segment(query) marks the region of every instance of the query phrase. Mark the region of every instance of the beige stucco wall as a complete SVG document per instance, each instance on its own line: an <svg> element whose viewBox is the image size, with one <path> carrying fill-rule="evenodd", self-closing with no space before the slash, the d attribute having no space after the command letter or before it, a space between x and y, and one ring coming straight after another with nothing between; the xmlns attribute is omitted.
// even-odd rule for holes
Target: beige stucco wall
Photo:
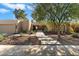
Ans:
<svg viewBox="0 0 79 59"><path fill-rule="evenodd" d="M3 33L16 33L20 31L22 29L23 30L27 30L25 31L29 30L29 22L25 21L19 22L19 24L17 20L0 20L0 32Z"/></svg>
<svg viewBox="0 0 79 59"><path fill-rule="evenodd" d="M18 20L0 20L0 33L16 33L22 31L20 30L24 30L29 31L31 27L31 22L27 21L24 21L18 22Z"/></svg>
<svg viewBox="0 0 79 59"><path fill-rule="evenodd" d="M17 22L17 20L0 20L0 24L16 24Z"/></svg>
<svg viewBox="0 0 79 59"><path fill-rule="evenodd" d="M19 22L17 25L17 30L15 31L19 32L23 30L26 31L28 31L29 25L30 24L26 21L22 21L24 22Z"/></svg>
<svg viewBox="0 0 79 59"><path fill-rule="evenodd" d="M6 25L8 24L4 25L0 25L0 32L3 33L15 33L15 26L16 28L15 24L11 25L13 24Z"/></svg>
<svg viewBox="0 0 79 59"><path fill-rule="evenodd" d="M16 25L17 21L15 20L0 20L0 33L15 33Z"/></svg>

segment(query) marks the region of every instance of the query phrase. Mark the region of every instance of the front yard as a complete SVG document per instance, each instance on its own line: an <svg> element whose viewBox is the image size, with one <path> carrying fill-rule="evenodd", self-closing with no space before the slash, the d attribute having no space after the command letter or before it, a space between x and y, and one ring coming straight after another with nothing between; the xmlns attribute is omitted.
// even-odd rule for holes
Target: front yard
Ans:
<svg viewBox="0 0 79 59"><path fill-rule="evenodd" d="M50 35L43 36L43 37L39 39L39 37L38 37L34 34L12 34L14 35L4 36L6 37L2 36L1 35L0 44L3 45L42 45L44 43L44 44L48 45L46 44L50 45L48 44L55 45L59 45L57 44L62 45L78 45L79 43L79 37L78 36L79 34L77 35L78 34L72 35L73 34L69 35L61 35L61 39L59 40L57 40L58 36L54 34ZM38 35L39 35L39 34L38 33ZM40 35L41 35L41 34L40 33ZM45 43L46 42L48 43ZM42 42L43 42L43 43L42 43Z"/></svg>

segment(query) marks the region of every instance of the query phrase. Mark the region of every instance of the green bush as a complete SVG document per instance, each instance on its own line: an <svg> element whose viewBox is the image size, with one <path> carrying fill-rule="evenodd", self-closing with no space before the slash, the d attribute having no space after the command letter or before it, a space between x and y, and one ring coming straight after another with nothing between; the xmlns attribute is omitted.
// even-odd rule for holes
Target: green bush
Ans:
<svg viewBox="0 0 79 59"><path fill-rule="evenodd" d="M32 33L33 34L37 32L36 30L32 30L28 33Z"/></svg>
<svg viewBox="0 0 79 59"><path fill-rule="evenodd" d="M71 23L71 27L73 28L74 32L79 33L79 23Z"/></svg>
<svg viewBox="0 0 79 59"><path fill-rule="evenodd" d="M5 39L4 35L0 34L0 42Z"/></svg>
<svg viewBox="0 0 79 59"><path fill-rule="evenodd" d="M79 26L76 26L75 30L73 30L77 33L79 33Z"/></svg>
<svg viewBox="0 0 79 59"><path fill-rule="evenodd" d="M72 37L77 38L79 38L79 33L76 33L72 34Z"/></svg>
<svg viewBox="0 0 79 59"><path fill-rule="evenodd" d="M71 34L75 33L73 28L71 27L70 26L67 32L69 34Z"/></svg>
<svg viewBox="0 0 79 59"><path fill-rule="evenodd" d="M22 30L21 33L27 33L29 31L25 30Z"/></svg>

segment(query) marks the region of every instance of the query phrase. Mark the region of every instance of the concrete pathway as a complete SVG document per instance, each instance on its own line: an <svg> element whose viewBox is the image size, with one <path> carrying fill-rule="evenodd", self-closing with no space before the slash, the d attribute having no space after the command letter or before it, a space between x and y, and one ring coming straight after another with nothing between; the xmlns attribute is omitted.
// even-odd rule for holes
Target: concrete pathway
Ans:
<svg viewBox="0 0 79 59"><path fill-rule="evenodd" d="M77 55L79 56L79 45L74 46L76 45L0 45L0 55L3 56L40 56L38 55L43 56L55 56L59 55L57 56L64 55L62 56L68 55L66 56L70 55L68 56L74 55L78 56Z"/></svg>
<svg viewBox="0 0 79 59"><path fill-rule="evenodd" d="M61 44L61 43L54 39L44 34L44 32L36 32L35 36L38 37L38 40L41 40L41 44Z"/></svg>

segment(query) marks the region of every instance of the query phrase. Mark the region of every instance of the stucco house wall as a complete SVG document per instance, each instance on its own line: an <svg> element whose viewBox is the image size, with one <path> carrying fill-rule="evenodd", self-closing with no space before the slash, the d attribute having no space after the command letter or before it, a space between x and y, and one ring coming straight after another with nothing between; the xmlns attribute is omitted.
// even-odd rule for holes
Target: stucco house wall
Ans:
<svg viewBox="0 0 79 59"><path fill-rule="evenodd" d="M0 20L0 33L15 33L16 31L16 25L17 21L15 20Z"/></svg>
<svg viewBox="0 0 79 59"><path fill-rule="evenodd" d="M16 31L19 32L24 31L22 30L27 31L30 29L28 29L29 27L29 22L25 21L24 21L17 23L17 27Z"/></svg>
<svg viewBox="0 0 79 59"><path fill-rule="evenodd" d="M21 29L24 30L29 31L31 29L29 29L31 25L32 24L28 21L23 21L18 23L18 20L0 20L0 33L17 33L21 31Z"/></svg>

